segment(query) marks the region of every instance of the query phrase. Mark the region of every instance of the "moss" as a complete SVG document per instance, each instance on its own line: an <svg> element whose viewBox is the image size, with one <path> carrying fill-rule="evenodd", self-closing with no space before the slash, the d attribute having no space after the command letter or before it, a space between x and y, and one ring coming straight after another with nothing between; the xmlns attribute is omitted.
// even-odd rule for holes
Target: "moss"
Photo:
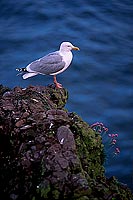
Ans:
<svg viewBox="0 0 133 200"><path fill-rule="evenodd" d="M74 191L73 199L76 200L83 199L81 198L86 199L88 195L89 198L89 194L90 195L92 191L90 187L89 189L85 190L80 190L78 189Z"/></svg>
<svg viewBox="0 0 133 200"><path fill-rule="evenodd" d="M73 119L74 117L74 122L71 127L72 129L75 133L75 137L76 145L78 153L79 158L80 158L83 169L93 178L95 178L100 175L103 176L104 171L104 167L100 164L103 163L104 158L103 155L103 146L101 143L102 140L101 139L100 135L98 134L90 128L89 128L88 124L81 119L81 118L74 114Z"/></svg>
<svg viewBox="0 0 133 200"><path fill-rule="evenodd" d="M55 189L55 190L52 191L52 195L53 199L58 200L60 195L60 192L59 191Z"/></svg>
<svg viewBox="0 0 133 200"><path fill-rule="evenodd" d="M89 200L89 197L85 196L83 196L77 199L78 200Z"/></svg>
<svg viewBox="0 0 133 200"><path fill-rule="evenodd" d="M46 91L46 93L52 102L56 105L58 109L60 109L64 107L67 101L68 97L68 91L65 89L64 88L60 89L54 88L56 87L52 85L48 87Z"/></svg>
<svg viewBox="0 0 133 200"><path fill-rule="evenodd" d="M46 180L42 182L38 187L36 191L38 192L36 193L40 195L40 197L43 197L45 199L49 199L49 194L51 190L51 188L49 182Z"/></svg>

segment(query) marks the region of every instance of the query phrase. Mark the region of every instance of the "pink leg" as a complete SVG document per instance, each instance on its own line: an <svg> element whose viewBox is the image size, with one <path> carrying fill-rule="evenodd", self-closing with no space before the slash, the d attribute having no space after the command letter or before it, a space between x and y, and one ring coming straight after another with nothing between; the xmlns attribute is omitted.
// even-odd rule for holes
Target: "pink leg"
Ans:
<svg viewBox="0 0 133 200"><path fill-rule="evenodd" d="M56 88L62 88L62 85L61 84L57 82L56 77L54 74L54 83L56 86Z"/></svg>

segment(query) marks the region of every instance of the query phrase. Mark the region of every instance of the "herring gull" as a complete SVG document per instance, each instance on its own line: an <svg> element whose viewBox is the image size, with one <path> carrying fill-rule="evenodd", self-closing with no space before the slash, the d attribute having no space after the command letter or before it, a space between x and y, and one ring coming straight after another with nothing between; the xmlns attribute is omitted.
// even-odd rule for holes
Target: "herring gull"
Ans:
<svg viewBox="0 0 133 200"><path fill-rule="evenodd" d="M79 50L79 48L73 45L69 42L62 42L60 46L60 49L57 51L50 53L47 55L39 59L32 62L24 68L19 68L15 70L20 71L24 73L23 76L22 74L23 79L27 79L27 78L35 76L39 74L46 75L53 75L54 77L54 84L55 84L57 88L62 88L62 86L61 84L57 82L56 77L57 74L61 73L67 69L71 63L73 56L71 50Z"/></svg>

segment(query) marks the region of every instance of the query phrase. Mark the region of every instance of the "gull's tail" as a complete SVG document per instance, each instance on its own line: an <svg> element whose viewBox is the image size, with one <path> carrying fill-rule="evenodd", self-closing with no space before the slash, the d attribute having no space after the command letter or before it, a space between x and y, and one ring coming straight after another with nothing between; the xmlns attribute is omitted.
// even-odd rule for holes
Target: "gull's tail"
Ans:
<svg viewBox="0 0 133 200"><path fill-rule="evenodd" d="M22 76L23 78L24 79L25 79L38 75L38 72L30 72L26 73Z"/></svg>
<svg viewBox="0 0 133 200"><path fill-rule="evenodd" d="M29 72L25 69L27 68L16 68L16 72L17 71L21 72L17 74L17 76L22 75L23 79L26 79L30 77L34 76L38 74L37 72Z"/></svg>

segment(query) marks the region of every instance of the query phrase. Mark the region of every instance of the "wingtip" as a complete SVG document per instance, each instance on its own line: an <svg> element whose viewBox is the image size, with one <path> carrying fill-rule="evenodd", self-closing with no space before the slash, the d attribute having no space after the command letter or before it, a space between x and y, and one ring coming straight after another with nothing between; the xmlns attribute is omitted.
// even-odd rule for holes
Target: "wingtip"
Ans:
<svg viewBox="0 0 133 200"><path fill-rule="evenodd" d="M27 72L26 68L16 68L16 71L21 71L19 72L23 71L21 72Z"/></svg>
<svg viewBox="0 0 133 200"><path fill-rule="evenodd" d="M20 68L16 68L16 71L21 71Z"/></svg>

